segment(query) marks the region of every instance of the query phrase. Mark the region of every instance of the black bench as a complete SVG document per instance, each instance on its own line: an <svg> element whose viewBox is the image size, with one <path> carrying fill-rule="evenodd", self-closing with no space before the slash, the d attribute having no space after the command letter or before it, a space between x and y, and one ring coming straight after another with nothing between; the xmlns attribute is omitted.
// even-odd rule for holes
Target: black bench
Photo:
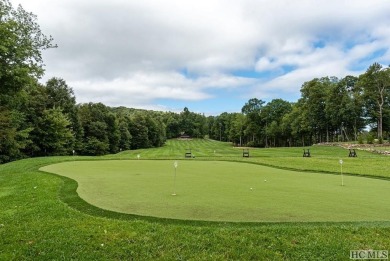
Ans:
<svg viewBox="0 0 390 261"><path fill-rule="evenodd" d="M357 153L356 153L355 149L349 149L349 157L357 157Z"/></svg>
<svg viewBox="0 0 390 261"><path fill-rule="evenodd" d="M192 158L192 156L191 149L187 149L187 152L185 154L185 158Z"/></svg>
<svg viewBox="0 0 390 261"><path fill-rule="evenodd" d="M311 157L310 151L308 148L307 150L303 149L303 157Z"/></svg>
<svg viewBox="0 0 390 261"><path fill-rule="evenodd" d="M249 157L249 149L243 149L243 157Z"/></svg>

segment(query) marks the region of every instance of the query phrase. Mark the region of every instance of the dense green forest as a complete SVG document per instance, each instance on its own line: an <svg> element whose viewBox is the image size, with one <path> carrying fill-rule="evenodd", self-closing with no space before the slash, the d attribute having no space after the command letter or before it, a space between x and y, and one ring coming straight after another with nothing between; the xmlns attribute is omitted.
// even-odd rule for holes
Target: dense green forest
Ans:
<svg viewBox="0 0 390 261"><path fill-rule="evenodd" d="M41 54L45 49L56 48L52 38L45 35L41 32L35 15L27 12L20 6L15 10L8 0L0 0L0 163L28 157L56 155L101 155L132 149L146 148L163 146L166 140L185 134L195 138L208 138L232 142L237 145L262 147L289 146L306 146L314 143L323 142L362 140L362 133L369 125L371 130L364 138L370 142L376 137L379 143L388 138L390 127L390 68L374 63L360 76L347 76L341 79L334 77L326 77L313 79L302 84L300 100L293 103L280 99L275 99L267 103L261 99L253 98L243 105L241 113L223 113L217 116L208 116L192 112L187 107L180 113L141 110L121 107L113 108L100 103L77 104L74 92L64 79L53 77L44 84L38 82L44 74L43 62Z"/></svg>

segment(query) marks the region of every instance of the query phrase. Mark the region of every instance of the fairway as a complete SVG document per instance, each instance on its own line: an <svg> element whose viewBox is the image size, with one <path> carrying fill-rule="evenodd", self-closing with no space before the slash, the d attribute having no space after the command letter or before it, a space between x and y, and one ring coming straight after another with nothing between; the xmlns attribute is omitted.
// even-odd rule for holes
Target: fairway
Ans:
<svg viewBox="0 0 390 261"><path fill-rule="evenodd" d="M40 170L68 177L78 182L77 194L87 202L100 208L123 213L175 219L242 222L293 222L390 221L390 181L352 176L344 176L345 186L341 186L341 175L325 174L284 170L254 164L222 161L209 161L179 160L175 180L174 176L175 172L173 160L103 160L101 161L82 161L64 162L43 167ZM175 191L177 196L171 196Z"/></svg>

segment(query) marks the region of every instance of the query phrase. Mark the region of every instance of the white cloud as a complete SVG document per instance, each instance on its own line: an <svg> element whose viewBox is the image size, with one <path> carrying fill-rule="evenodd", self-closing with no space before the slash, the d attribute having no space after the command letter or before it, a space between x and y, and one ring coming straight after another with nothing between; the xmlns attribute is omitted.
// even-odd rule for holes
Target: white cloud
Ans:
<svg viewBox="0 0 390 261"><path fill-rule="evenodd" d="M201 77L194 79L190 79L177 72L161 72L147 73L139 71L126 78L118 78L112 81L99 80L95 81L74 81L69 83L75 90L76 97L82 97L77 101L81 103L94 102L101 102L110 106L135 106L140 108L151 107L153 100L162 99L176 100L195 101L210 99L214 97L206 92L210 89L235 88L253 83L253 80L240 77L234 77L227 75L214 75Z"/></svg>
<svg viewBox="0 0 390 261"><path fill-rule="evenodd" d="M240 88L248 98L259 95L277 98L293 94L297 96L302 83L315 77L355 75L374 61L390 64L390 2L386 0L340 0L313 1L309 0L294 1L286 0L250 0L234 1L212 0L142 0L113 0L109 1L65 0L11 0L14 4L21 3L25 9L38 15L38 21L44 32L53 36L60 48L44 51L44 58L47 68L47 77L62 77L73 87L79 102L100 101L112 106L121 105L132 107L150 107L160 99L196 101L217 99L215 92ZM235 76L235 71L255 71L262 76L258 79L247 79ZM383 53L382 57L371 57L379 51Z"/></svg>

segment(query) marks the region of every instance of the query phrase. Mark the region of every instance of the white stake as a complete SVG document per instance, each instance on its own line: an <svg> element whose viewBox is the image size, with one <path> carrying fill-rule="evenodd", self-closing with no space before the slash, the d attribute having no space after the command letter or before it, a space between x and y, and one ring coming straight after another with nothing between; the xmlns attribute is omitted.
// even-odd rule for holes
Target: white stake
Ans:
<svg viewBox="0 0 390 261"><path fill-rule="evenodd" d="M344 186L343 178L343 174L342 167L343 161L341 158L339 161L341 168L341 185Z"/></svg>
<svg viewBox="0 0 390 261"><path fill-rule="evenodd" d="M176 160L174 163L174 181L173 194L171 195L175 196L176 194L176 171L178 164Z"/></svg>

